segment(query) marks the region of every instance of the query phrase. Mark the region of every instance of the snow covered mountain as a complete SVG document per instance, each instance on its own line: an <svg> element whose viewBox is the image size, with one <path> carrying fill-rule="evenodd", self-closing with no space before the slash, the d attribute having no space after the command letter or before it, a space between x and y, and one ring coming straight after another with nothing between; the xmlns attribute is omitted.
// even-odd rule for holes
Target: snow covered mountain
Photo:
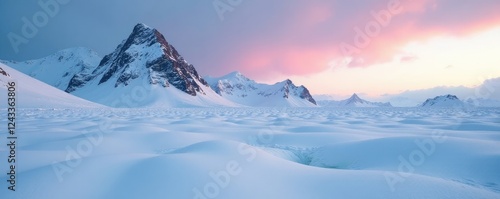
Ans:
<svg viewBox="0 0 500 199"><path fill-rule="evenodd" d="M182 57L173 46L169 44L160 32L143 24L137 24L128 38L123 41L113 52L101 58L94 51L84 48L74 48L63 50L44 58L22 62L2 61L14 67L24 73L41 81L79 97L108 106L117 107L145 107L152 106L175 107L183 107L240 106L276 106L305 107L316 106L316 102L305 86L296 86L289 79L272 85L261 84L249 79L238 73L232 73L220 78L210 78L210 85L198 73L195 68Z"/></svg>
<svg viewBox="0 0 500 199"><path fill-rule="evenodd" d="M344 100L339 101L331 100L323 100L318 102L320 106L329 107L391 107L393 106L389 102L385 103L379 102L372 102L362 99L355 93L349 98Z"/></svg>
<svg viewBox="0 0 500 199"><path fill-rule="evenodd" d="M211 90L207 83L197 72L193 65L189 64L177 51L174 47L167 42L163 35L156 30L143 24L137 24L128 38L117 47L113 53L106 55L92 72L73 75L65 91L88 100L114 107L133 107L156 106L176 107L195 106L235 106L237 105L221 97Z"/></svg>
<svg viewBox="0 0 500 199"><path fill-rule="evenodd" d="M99 63L102 58L94 51L86 48L79 47L77 48L73 48L62 50L44 58L20 62L12 61L0 61L5 64L10 66L15 69L34 78L53 86L64 91L68 86L68 84L72 77L77 74L88 73L92 72Z"/></svg>
<svg viewBox="0 0 500 199"><path fill-rule="evenodd" d="M449 95L446 95L438 96L434 98L430 98L420 105L420 107L462 107L466 104L460 100L457 96L448 94Z"/></svg>
<svg viewBox="0 0 500 199"><path fill-rule="evenodd" d="M6 93L7 88L6 86L9 81L13 81L16 82L16 107L21 108L72 108L76 107L80 108L83 107L87 108L92 107L102 107L102 106L77 97L53 87L20 72L4 64L0 63L0 88L1 92ZM5 108L8 103L0 103L0 108ZM0 100L7 100L5 98Z"/></svg>
<svg viewBox="0 0 500 199"><path fill-rule="evenodd" d="M210 86L216 93L225 98L236 103L251 106L258 106L265 107L269 106L290 107L309 107L316 106L316 102L309 92L307 88L303 86L295 86L292 81L287 79L287 80L271 85L259 83L246 77L238 72L234 72L219 78L205 77Z"/></svg>

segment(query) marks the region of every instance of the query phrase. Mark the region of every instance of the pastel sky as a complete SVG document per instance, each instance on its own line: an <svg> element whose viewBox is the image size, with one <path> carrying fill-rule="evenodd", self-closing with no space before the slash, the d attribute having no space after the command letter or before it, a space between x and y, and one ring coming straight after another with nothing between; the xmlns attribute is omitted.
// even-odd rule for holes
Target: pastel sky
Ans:
<svg viewBox="0 0 500 199"><path fill-rule="evenodd" d="M193 1L159 0L130 1L112 0L101 1L95 0L81 1L75 0L41 0L32 2L10 1L0 1L0 59L23 60L43 57L65 48L83 46L96 50L102 56L111 52L130 32L136 23L141 22L158 29L177 50L204 75L220 76L236 70L258 81L272 83L288 78L309 88L313 94L325 94L348 95L355 92L372 96L440 86L472 86L481 84L483 80L500 76L500 4L498 0L367 0L363 1L335 0L203 0ZM31 22L36 14L44 10L42 5L57 2L58 8L33 37L28 39L28 43L19 45L17 53L8 38L8 33L14 33L22 36L23 16Z"/></svg>

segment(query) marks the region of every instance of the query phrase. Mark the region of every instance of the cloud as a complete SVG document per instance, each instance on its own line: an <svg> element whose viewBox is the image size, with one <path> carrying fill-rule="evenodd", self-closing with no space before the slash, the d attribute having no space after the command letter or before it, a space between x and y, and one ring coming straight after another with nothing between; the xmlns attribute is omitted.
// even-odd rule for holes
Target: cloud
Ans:
<svg viewBox="0 0 500 199"><path fill-rule="evenodd" d="M402 56L400 59L400 63L407 63L412 62L418 59L418 57L413 55L404 55L406 56Z"/></svg>
<svg viewBox="0 0 500 199"><path fill-rule="evenodd" d="M191 2L170 0L166 1L146 0L140 2L106 1L89 0L84 2L73 1L62 8L60 14L53 18L46 27L40 28L39 34L22 47L22 53L15 54L11 48L0 48L0 58L18 60L38 58L64 48L82 46L97 50L102 55L109 53L129 34L134 24L142 22L160 30L185 58L196 66L201 74L215 76L238 70L247 74L254 78L263 78L271 74L300 75L316 74L331 68L332 63L338 62L349 67L367 67L394 60L395 56L401 55L401 48L410 42L427 40L437 36L463 37L500 26L500 5L497 0L470 1L466 0L399 0L402 10L391 16L390 22L381 24L379 30L372 25L379 21L372 13L384 13L394 0L365 1L361 3L347 0L309 0L267 1L263 0L245 1L225 14L224 21L220 20L210 1ZM18 33L21 29L23 16L31 16L40 9L36 2L25 5L16 1L6 2L0 6L0 22L5 25L0 31L3 36L12 31ZM364 32L368 25L372 32L367 45L356 46L356 28ZM354 53L347 55L340 48L343 43L355 46L358 50ZM6 36L0 39L0 46L11 46ZM400 61L412 61L409 57ZM344 60L352 60L347 65Z"/></svg>
<svg viewBox="0 0 500 199"><path fill-rule="evenodd" d="M414 90L410 90L397 94L384 94L380 96L379 100L386 101L390 101L393 105L398 106L414 106L419 103L421 103L427 99L442 95L449 94L455 95L462 100L475 99L500 100L500 77L485 80L483 83L475 87L455 86L442 86L425 89Z"/></svg>
<svg viewBox="0 0 500 199"><path fill-rule="evenodd" d="M392 0L371 2L361 4L350 1L311 1L305 4L301 1L291 0L288 6L281 8L279 12L270 8L279 7L277 3L270 3L254 13L258 13L257 21L251 20L239 23L254 31L251 35L241 33L245 41L237 41L231 44L230 49L234 50L233 56L226 57L217 66L223 71L231 71L236 67L243 72L249 73L255 77L266 76L260 71L266 69L289 75L304 75L318 73L328 69L328 65L337 60L345 60L346 54L341 48L343 43L353 46L357 49L354 53L346 55L353 61L347 65L351 67L367 67L380 63L392 61L396 56L401 54L402 48L410 42L419 41L425 41L434 37L443 36L463 37L495 27L500 26L500 5L496 1L488 0L479 2L471 1L429 0L421 1L400 0L401 10L391 16L389 24L380 24L371 12L382 13L388 10L388 4ZM368 45L356 45L357 34L356 30L366 31L367 27L376 34L368 35ZM415 61L416 57L408 56L400 59L401 63ZM380 31L373 27L373 23L379 23ZM242 19L246 16L241 16L237 19Z"/></svg>

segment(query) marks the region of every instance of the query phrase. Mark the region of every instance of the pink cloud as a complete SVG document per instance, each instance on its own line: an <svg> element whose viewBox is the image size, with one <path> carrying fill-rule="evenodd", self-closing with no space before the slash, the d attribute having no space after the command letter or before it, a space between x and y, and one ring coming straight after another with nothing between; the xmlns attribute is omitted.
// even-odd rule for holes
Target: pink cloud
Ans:
<svg viewBox="0 0 500 199"><path fill-rule="evenodd" d="M253 77L263 77L272 76L277 70L280 73L288 75L301 74L309 74L313 72L325 70L328 66L329 61L335 56L327 50L315 49L306 49L289 45L283 49L282 46L270 46L250 49L246 49L243 53L235 57L230 61L239 63L238 67L240 71Z"/></svg>
<svg viewBox="0 0 500 199"><path fill-rule="evenodd" d="M400 62L402 63L405 63L412 62L418 59L418 57L411 55L405 55L407 56L403 56L400 58Z"/></svg>
<svg viewBox="0 0 500 199"><path fill-rule="evenodd" d="M372 16L371 11L378 12L387 9L389 0L385 1L371 1L361 4L350 1L327 1L313 0L306 3L298 0L291 0L287 7L275 2L266 4L267 7L279 6L280 10L259 8L257 18L238 24L245 27L250 32L238 32L243 40L237 40L227 46L228 51L223 52L224 60L218 62L218 71L228 72L236 69L256 77L262 77L267 75L269 71L290 75L304 75L318 73L328 68L328 64L335 60L341 59L346 55L339 48L343 42L354 46L355 33L354 28L364 30L366 26L377 20ZM385 26L381 25L379 32L371 37L369 44L361 47L357 46L358 51L349 55L355 60L348 66L355 67L368 67L375 64L392 61L395 56L401 53L401 48L412 41L424 41L433 37L446 35L462 37L496 27L500 26L500 5L496 0L470 1L422 0L424 1L400 0L402 10L391 17L390 23ZM414 59L409 57L400 61L410 61Z"/></svg>
<svg viewBox="0 0 500 199"><path fill-rule="evenodd" d="M500 4L489 3L491 4L480 3L480 5L464 5L456 6L450 5L450 2L428 0L430 1L402 1L403 12L397 15L393 15L390 24L382 29L379 34L373 37L369 37L370 44L366 46L362 46L354 53L348 54L353 57L353 62L348 66L357 67L366 67L375 64L391 61L394 56L399 53L402 46L412 41L421 41L438 36L444 36L448 35L460 37L483 31L487 29L500 26L500 13L496 12L500 9ZM356 47L354 40L355 36L351 40L351 44ZM360 30L367 26L360 26ZM480 7L483 9L477 9L474 7ZM365 25L371 23L369 20ZM473 4L476 2L468 2ZM405 59L401 61L409 61Z"/></svg>

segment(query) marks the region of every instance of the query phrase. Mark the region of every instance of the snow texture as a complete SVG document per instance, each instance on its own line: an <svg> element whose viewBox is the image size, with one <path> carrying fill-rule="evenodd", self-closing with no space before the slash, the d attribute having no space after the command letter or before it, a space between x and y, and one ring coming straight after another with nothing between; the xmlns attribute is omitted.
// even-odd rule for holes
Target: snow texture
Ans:
<svg viewBox="0 0 500 199"><path fill-rule="evenodd" d="M20 109L18 113L19 133L17 172L17 192L7 190L6 174L0 176L1 185L0 196L6 199L43 199L172 198L217 198L221 199L282 198L293 199L316 198L320 199L341 198L379 198L390 199L413 198L496 199L500 197L500 124L498 120L500 109L472 109L367 108L221 108L113 109L109 108L93 109L66 108L62 109ZM1 148L0 157L7 157L9 152ZM6 164L0 164L0 170L7 171ZM5 137L7 132L1 131L0 136Z"/></svg>

